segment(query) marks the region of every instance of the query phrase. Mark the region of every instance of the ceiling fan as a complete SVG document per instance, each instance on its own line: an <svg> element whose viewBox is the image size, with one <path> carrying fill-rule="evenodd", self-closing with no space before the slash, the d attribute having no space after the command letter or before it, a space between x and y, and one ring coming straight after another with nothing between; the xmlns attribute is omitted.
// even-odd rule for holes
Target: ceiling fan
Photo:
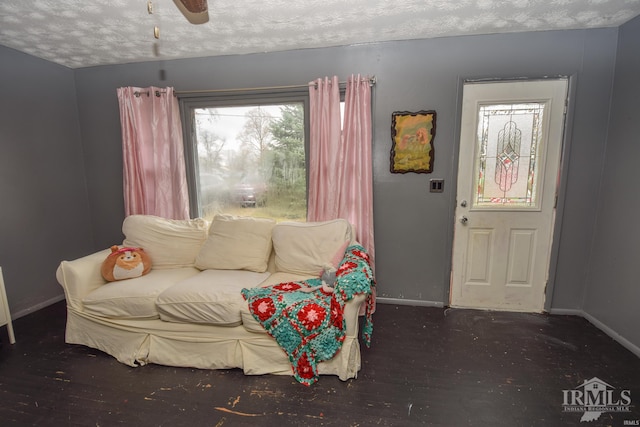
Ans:
<svg viewBox="0 0 640 427"><path fill-rule="evenodd" d="M207 0L173 0L176 5L181 12L190 23L195 24L201 24L205 23L209 21L208 7Z"/></svg>

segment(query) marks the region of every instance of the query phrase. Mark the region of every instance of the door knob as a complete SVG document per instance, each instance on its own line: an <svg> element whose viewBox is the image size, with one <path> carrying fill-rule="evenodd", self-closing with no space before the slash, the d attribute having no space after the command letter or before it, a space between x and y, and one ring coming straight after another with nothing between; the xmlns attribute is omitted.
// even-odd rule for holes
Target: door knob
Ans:
<svg viewBox="0 0 640 427"><path fill-rule="evenodd" d="M460 221L463 225L466 225L468 221L468 218L465 216L461 216Z"/></svg>

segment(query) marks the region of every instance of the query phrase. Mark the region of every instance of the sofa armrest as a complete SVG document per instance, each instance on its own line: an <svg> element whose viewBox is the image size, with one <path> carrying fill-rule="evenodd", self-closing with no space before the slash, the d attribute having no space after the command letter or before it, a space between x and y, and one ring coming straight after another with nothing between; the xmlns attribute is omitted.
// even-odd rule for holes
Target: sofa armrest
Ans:
<svg viewBox="0 0 640 427"><path fill-rule="evenodd" d="M367 295L363 294L359 294L354 296L353 298L345 303L343 315L345 320L346 330L345 332L347 337L357 337L359 328L359 314L362 304L366 302Z"/></svg>
<svg viewBox="0 0 640 427"><path fill-rule="evenodd" d="M79 311L83 310L82 299L91 292L108 282L102 277L100 270L102 263L111 252L109 248L71 261L62 261L59 266L56 273L56 278L64 290L67 303L67 306L72 307Z"/></svg>

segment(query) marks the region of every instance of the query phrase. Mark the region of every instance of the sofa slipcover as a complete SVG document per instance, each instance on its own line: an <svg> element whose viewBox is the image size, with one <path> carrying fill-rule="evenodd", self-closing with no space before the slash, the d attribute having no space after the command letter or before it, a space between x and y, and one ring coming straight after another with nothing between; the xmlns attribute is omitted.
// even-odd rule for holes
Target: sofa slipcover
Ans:
<svg viewBox="0 0 640 427"><path fill-rule="evenodd" d="M73 260L61 262L56 272L57 280L64 289L67 306L66 342L88 346L103 351L130 366L141 366L149 363L206 369L240 368L246 374L293 374L290 360L277 343L250 314L246 302L242 303L234 289L269 285L318 277L321 269L344 252L345 242L353 242L352 229L346 220L302 224L282 223L274 225L271 233L272 243L265 272L203 268L195 268L196 260L209 236L208 222L201 220L169 220L143 215L133 215L123 222L124 245L142 247L152 258L153 267L149 274L140 278L108 283L101 277L100 266L111 250L107 249ZM360 293L345 303L343 313L345 334L340 351L331 359L316 364L319 375L336 375L342 380L356 377L361 367L358 314L368 296ZM225 218L233 223L231 229L244 219Z"/></svg>
<svg viewBox="0 0 640 427"><path fill-rule="evenodd" d="M244 288L252 288L261 284L271 274L267 272L262 273L240 270L206 270L179 282L168 288L157 297L156 304L161 319L168 322L201 323L225 326L236 326L242 324L241 311L246 304L240 292Z"/></svg>

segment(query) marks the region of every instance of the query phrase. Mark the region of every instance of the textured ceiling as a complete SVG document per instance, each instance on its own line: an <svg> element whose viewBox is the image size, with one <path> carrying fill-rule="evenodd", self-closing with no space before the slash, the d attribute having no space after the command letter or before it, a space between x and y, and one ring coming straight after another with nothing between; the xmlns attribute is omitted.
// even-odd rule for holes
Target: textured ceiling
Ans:
<svg viewBox="0 0 640 427"><path fill-rule="evenodd" d="M190 24L180 12L172 0L153 0L154 14L147 13L147 0L0 0L0 44L39 57L73 68L110 64L191 57L265 52L389 41L473 34L608 27L620 25L640 14L640 0L270 0L266 1L236 0L209 0L209 22L198 25ZM160 38L156 41L153 35L154 25L160 28Z"/></svg>

